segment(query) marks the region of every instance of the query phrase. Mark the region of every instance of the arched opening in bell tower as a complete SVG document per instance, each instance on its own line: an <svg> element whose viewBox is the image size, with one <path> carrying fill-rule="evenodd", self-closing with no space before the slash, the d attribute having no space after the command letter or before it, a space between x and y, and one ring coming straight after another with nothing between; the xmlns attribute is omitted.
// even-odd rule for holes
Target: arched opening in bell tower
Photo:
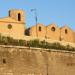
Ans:
<svg viewBox="0 0 75 75"><path fill-rule="evenodd" d="M18 13L18 21L21 21L21 15L22 14Z"/></svg>

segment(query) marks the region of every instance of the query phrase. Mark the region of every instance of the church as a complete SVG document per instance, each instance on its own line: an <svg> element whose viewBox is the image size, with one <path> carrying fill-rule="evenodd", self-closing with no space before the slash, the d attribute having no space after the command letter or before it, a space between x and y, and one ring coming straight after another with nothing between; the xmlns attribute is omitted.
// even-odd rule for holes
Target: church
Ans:
<svg viewBox="0 0 75 75"><path fill-rule="evenodd" d="M24 11L22 10L17 10L11 9L13 10L9 10L9 13L7 17L3 18L0 19L0 34L4 36L8 36L18 39L20 39L24 37L25 25L25 21L24 17L25 19L24 15Z"/></svg>
<svg viewBox="0 0 75 75"><path fill-rule="evenodd" d="M26 15L24 11L24 10L11 9L10 11L9 9L8 16L4 18L0 18L0 34L4 36L14 37L12 38L16 39L31 40L35 39L44 40L49 40L54 41L54 40L58 41L62 41L66 42L75 43L75 32L70 28L66 25L62 27L59 27L55 24L50 24L46 26L40 23L36 25L29 28L26 28L26 20L25 15Z"/></svg>

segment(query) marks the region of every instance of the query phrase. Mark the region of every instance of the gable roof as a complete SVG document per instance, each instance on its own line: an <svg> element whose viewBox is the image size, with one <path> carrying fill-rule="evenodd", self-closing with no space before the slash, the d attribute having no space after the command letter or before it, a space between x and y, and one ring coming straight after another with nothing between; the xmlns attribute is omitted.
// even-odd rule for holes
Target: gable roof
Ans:
<svg viewBox="0 0 75 75"><path fill-rule="evenodd" d="M11 23L22 23L10 17L6 17L4 18L0 18L0 22Z"/></svg>
<svg viewBox="0 0 75 75"><path fill-rule="evenodd" d="M49 25L45 27L49 27L54 26L58 28L58 27L55 23L51 23L53 24L49 24Z"/></svg>
<svg viewBox="0 0 75 75"><path fill-rule="evenodd" d="M59 29L67 28L74 32L68 25L64 25L64 26Z"/></svg>
<svg viewBox="0 0 75 75"><path fill-rule="evenodd" d="M45 25L40 23L38 23L37 26L39 26L40 25L45 27ZM36 27L36 25L32 25L34 26L28 27L31 28Z"/></svg>

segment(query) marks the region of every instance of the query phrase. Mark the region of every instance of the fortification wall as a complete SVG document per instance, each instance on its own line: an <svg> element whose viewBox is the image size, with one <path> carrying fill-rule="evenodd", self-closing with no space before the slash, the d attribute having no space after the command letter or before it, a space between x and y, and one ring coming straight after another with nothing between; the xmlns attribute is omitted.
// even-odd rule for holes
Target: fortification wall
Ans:
<svg viewBox="0 0 75 75"><path fill-rule="evenodd" d="M0 75L75 75L75 52L71 52L65 51L61 50L63 51L55 50L51 50L39 49L31 48L19 47L15 47L9 46L11 47L7 46L0 46Z"/></svg>

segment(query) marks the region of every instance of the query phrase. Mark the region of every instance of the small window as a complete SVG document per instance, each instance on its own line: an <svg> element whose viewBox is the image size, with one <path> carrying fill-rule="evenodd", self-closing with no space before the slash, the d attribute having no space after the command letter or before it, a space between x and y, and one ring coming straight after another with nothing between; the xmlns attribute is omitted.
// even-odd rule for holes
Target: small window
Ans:
<svg viewBox="0 0 75 75"><path fill-rule="evenodd" d="M39 25L39 31L41 31L41 27Z"/></svg>
<svg viewBox="0 0 75 75"><path fill-rule="evenodd" d="M12 25L10 24L8 24L8 29L12 29Z"/></svg>
<svg viewBox="0 0 75 75"><path fill-rule="evenodd" d="M21 21L21 15L22 14L18 13L18 21Z"/></svg>
<svg viewBox="0 0 75 75"><path fill-rule="evenodd" d="M3 64L6 64L6 59L3 59Z"/></svg>
<svg viewBox="0 0 75 75"><path fill-rule="evenodd" d="M55 27L52 27L51 30L54 31L55 31Z"/></svg>
<svg viewBox="0 0 75 75"><path fill-rule="evenodd" d="M65 34L69 33L68 32L66 28L65 30Z"/></svg>

